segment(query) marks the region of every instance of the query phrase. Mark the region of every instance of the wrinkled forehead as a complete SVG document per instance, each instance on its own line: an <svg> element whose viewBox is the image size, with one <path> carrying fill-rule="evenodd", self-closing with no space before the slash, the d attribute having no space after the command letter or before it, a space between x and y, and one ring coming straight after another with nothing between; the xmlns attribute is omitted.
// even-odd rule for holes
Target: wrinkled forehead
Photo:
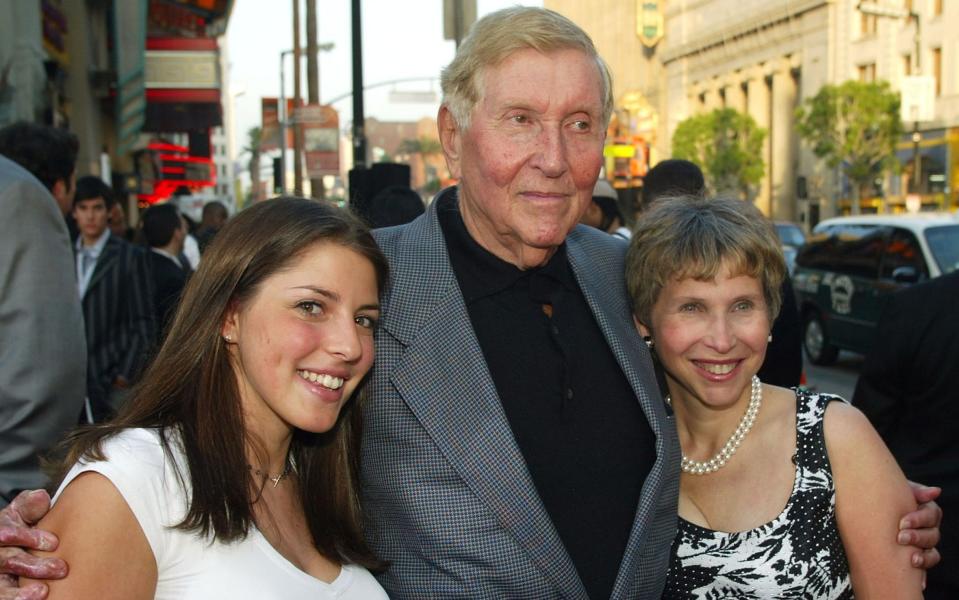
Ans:
<svg viewBox="0 0 959 600"><path fill-rule="evenodd" d="M575 46L564 46L542 50L527 45L506 52L485 64L479 65L474 73L474 89L477 95L476 101L482 100L491 86L495 86L499 89L518 89L529 85L530 80L540 74L542 68L546 66L546 60L554 63L559 67L558 74L563 77L568 78L575 75L574 70L580 65L585 65L589 69L590 77L594 76L596 99L601 110L605 91L602 70L594 57L582 49ZM516 76L515 71L523 69L532 64L532 72L522 78Z"/></svg>

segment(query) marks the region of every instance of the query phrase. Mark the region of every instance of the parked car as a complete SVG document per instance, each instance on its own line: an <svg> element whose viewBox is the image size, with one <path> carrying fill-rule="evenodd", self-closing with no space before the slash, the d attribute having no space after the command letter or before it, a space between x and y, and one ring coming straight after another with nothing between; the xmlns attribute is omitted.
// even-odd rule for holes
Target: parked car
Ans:
<svg viewBox="0 0 959 600"><path fill-rule="evenodd" d="M777 221L774 225L781 242L784 256L790 275L794 272L795 266L795 259L799 250L805 243L806 237L803 231L796 223Z"/></svg>
<svg viewBox="0 0 959 600"><path fill-rule="evenodd" d="M793 282L803 323L803 345L808 358L815 364L829 364L835 361L840 348L864 354L875 343L895 343L894 340L873 340L875 327L889 295L903 287L959 269L959 220L952 214L931 213L908 216L878 215L833 218L820 222L797 256Z"/></svg>

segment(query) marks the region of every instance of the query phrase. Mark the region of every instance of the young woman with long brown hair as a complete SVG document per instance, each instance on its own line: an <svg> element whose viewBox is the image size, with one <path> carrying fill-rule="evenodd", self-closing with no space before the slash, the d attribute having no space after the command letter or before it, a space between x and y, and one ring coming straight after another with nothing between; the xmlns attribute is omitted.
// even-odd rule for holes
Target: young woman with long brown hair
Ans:
<svg viewBox="0 0 959 600"><path fill-rule="evenodd" d="M62 481L52 509L39 526L60 536L56 554L70 565L69 576L49 583L51 598L304 598L386 598L367 569L379 566L363 540L356 476L359 427L356 393L373 361L373 333L379 314L378 295L387 279L387 264L366 228L344 210L306 199L282 198L258 204L240 213L220 231L187 287L168 334L130 403L112 423L78 431L71 438Z"/></svg>

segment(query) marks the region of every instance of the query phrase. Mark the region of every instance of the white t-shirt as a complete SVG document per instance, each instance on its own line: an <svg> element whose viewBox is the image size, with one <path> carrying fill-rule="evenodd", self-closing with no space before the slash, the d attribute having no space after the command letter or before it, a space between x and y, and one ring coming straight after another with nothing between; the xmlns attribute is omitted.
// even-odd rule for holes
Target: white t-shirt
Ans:
<svg viewBox="0 0 959 600"><path fill-rule="evenodd" d="M106 440L102 445L107 461L81 462L72 467L54 497L54 503L64 488L79 474L89 471L100 473L113 483L135 515L156 558L158 577L155 599L160 600L204 600L219 599L242 600L384 600L387 594L366 569L353 565L344 565L339 576L331 583L323 582L300 570L274 549L254 526L244 540L229 544L219 543L210 544L207 538L170 527L183 520L189 495L182 486L160 443L158 431L150 429L130 429ZM174 442L174 458L186 476L185 458Z"/></svg>

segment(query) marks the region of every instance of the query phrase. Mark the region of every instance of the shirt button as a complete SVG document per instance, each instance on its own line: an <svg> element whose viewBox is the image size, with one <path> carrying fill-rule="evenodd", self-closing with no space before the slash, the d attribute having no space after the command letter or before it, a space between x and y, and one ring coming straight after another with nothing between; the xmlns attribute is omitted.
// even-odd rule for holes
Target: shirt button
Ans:
<svg viewBox="0 0 959 600"><path fill-rule="evenodd" d="M554 325L551 328L553 334L558 335L559 335L559 331L558 326Z"/></svg>
<svg viewBox="0 0 959 600"><path fill-rule="evenodd" d="M572 400L574 395L572 390L570 389L568 389L566 395L568 400Z"/></svg>

